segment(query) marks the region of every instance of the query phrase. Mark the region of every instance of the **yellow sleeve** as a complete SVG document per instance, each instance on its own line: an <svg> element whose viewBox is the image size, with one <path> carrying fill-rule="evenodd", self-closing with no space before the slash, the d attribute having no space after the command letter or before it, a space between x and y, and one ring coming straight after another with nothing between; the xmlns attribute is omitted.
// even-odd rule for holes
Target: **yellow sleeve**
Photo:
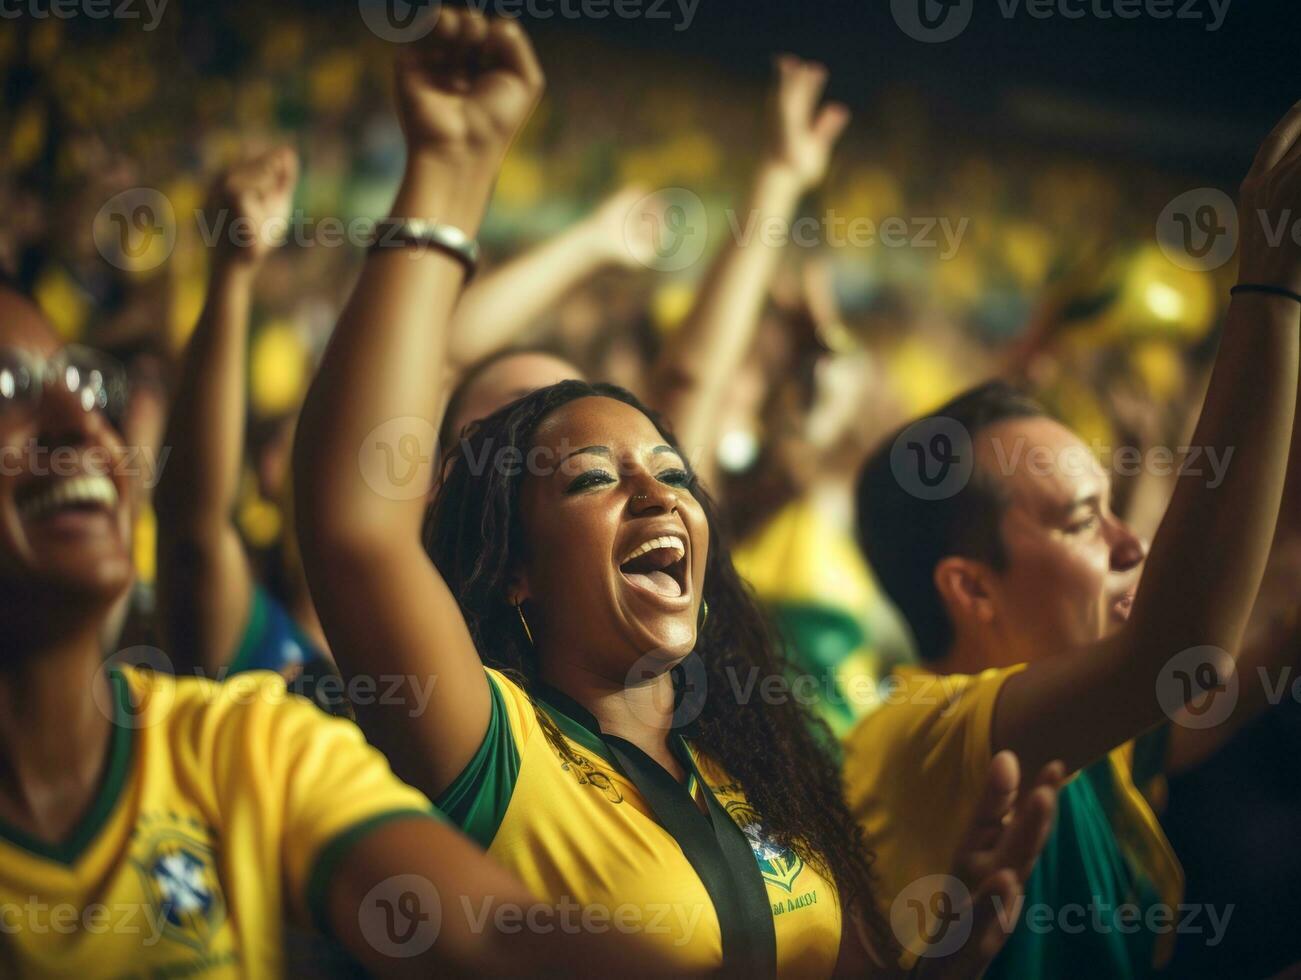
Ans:
<svg viewBox="0 0 1301 980"><path fill-rule="evenodd" d="M886 705L878 712L880 725L872 739L899 763L898 768L912 773L929 795L940 785L959 790L965 800L981 787L992 756L992 718L1002 686L1006 679L1024 668L1020 666L1003 669L989 669L977 675L953 675L913 674L904 688L889 696Z"/></svg>
<svg viewBox="0 0 1301 980"><path fill-rule="evenodd" d="M484 668L495 690L499 694L506 719L516 744L522 747L538 726L536 708L526 691L509 676L492 668Z"/></svg>
<svg viewBox="0 0 1301 980"><path fill-rule="evenodd" d="M253 802L262 812L254 816L266 833L279 834L280 870L292 912L303 922L320 910L331 876L349 848L386 821L414 816L438 818L429 800L394 776L385 758L366 742L361 730L350 721L328 716L306 699L287 692L282 678L270 672L255 672L227 680L223 693L232 710L224 711L215 762L228 799Z"/></svg>
<svg viewBox="0 0 1301 980"><path fill-rule="evenodd" d="M882 705L858 724L845 741L844 778L847 798L876 856L874 867L882 882L877 894L887 913L894 898L909 884L927 875L948 873L956 847L980 793L991 757L993 713L1004 681L1021 667L972 674L940 676L913 669L897 675L899 683L883 692Z"/></svg>

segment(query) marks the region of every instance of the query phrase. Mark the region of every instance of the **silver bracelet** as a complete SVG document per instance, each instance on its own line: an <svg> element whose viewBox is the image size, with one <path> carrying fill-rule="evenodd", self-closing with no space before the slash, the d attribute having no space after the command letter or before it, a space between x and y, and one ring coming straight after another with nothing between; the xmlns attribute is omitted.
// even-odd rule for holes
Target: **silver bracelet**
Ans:
<svg viewBox="0 0 1301 980"><path fill-rule="evenodd" d="M464 266L467 280L473 277L477 269L481 254L478 243L457 227L423 219L405 219L391 218L378 221L369 248L406 247L428 247L446 253Z"/></svg>

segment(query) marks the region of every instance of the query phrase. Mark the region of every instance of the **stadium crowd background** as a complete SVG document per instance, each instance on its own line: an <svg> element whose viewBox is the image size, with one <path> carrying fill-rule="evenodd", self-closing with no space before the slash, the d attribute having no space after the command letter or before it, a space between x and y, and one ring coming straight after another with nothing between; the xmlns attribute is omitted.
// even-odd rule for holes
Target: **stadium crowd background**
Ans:
<svg viewBox="0 0 1301 980"><path fill-rule="evenodd" d="M833 243L789 248L768 316L774 330L807 314L805 265L817 268L837 307L815 311L803 354L844 361L849 379L872 378L870 422L856 436L860 446L999 370L1019 376L1061 417L1103 452L1119 446L1178 446L1195 407L1233 277L1232 262L1205 273L1173 262L1153 233L1162 208L1185 191L1221 184L1242 162L1216 145L1251 146L1256 120L1209 113L1197 123L1200 139L1162 153L1171 131L1143 125L1156 116L1114 92L1083 102L1026 81L993 96L984 76L973 87L989 101L973 113L971 91L942 102L917 70L894 81L881 47L918 47L897 34L865 43L858 73L880 71L876 85L852 92L834 59L832 92L856 111L825 186L803 206L823 237L839 220L903 218L911 236L928 222L924 247ZM0 257L15 268L64 336L118 352L145 393L135 422L159 441L171 370L202 305L208 262L196 214L212 175L242 152L289 137L305 165L293 208L305 233L274 254L257 288L250 362L251 443L239 522L253 550L273 556L287 520L265 468L283 467L288 427L362 258L358 243L325 243L321 220L349 222L383 213L402 166L402 139L388 106L386 43L367 30L353 5L260 4L249 1L168 11L151 32L135 24L18 17L0 31L0 68L6 91L0 162ZM703 204L710 248L684 268L613 268L578 289L531 332L535 340L559 346L592 374L637 388L642 369L688 307L711 250L736 222L759 131L766 71L762 58L709 57L709 40L676 49L666 28L652 45L635 45L601 23L555 20L529 24L548 72L548 95L504 167L483 237L490 265L573 225L620 186L686 190ZM176 213L169 255L105 255L96 239L97 215L115 195L139 186L159 190ZM1137 480L1117 482L1123 509L1149 534L1166 499L1160 486L1143 498ZM863 631L874 659L908 656L887 612L868 614ZM153 574L148 509L138 517L137 563L145 590ZM743 477L771 432L744 433L730 467ZM1166 43L1201 51L1195 29L1171 25ZM1106 149L1081 155L1064 117ZM775 391L800 373L771 369L766 379ZM949 255L939 222L964 230ZM993 49L984 71L999 70Z"/></svg>

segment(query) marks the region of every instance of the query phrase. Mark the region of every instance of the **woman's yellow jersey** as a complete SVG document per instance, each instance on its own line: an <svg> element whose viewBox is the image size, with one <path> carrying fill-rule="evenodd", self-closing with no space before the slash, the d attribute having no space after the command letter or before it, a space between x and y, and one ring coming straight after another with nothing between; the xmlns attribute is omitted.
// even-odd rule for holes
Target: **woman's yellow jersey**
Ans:
<svg viewBox="0 0 1301 980"><path fill-rule="evenodd" d="M284 952L291 922L305 929L320 904L342 850L390 817L433 814L425 798L399 781L352 723L330 718L302 698L286 694L283 680L268 672L250 673L221 684L116 668L109 673L111 704L100 705L114 720L104 782L78 827L58 846L46 844L0 824L0 977L152 977L258 978L285 976Z"/></svg>
<svg viewBox="0 0 1301 980"><path fill-rule="evenodd" d="M476 757L438 801L439 809L562 916L588 927L645 936L685 969L718 968L722 958L720 924L707 890L673 837L659 824L646 800L612 763L599 736L552 705L537 701L504 674L488 669L493 705L489 731ZM841 916L835 885L792 850L770 840L740 787L707 758L695 754L698 769L720 804L746 834L763 877L774 920L778 972L784 976L829 976L835 965L840 944ZM577 766L566 760L548 738L538 715L544 710L580 762Z"/></svg>

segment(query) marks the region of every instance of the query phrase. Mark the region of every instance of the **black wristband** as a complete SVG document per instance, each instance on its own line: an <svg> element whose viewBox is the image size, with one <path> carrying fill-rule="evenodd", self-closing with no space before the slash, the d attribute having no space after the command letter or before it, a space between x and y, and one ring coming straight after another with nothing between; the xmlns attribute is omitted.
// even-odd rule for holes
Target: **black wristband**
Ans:
<svg viewBox="0 0 1301 980"><path fill-rule="evenodd" d="M1230 291L1230 295L1237 295L1241 293L1251 293L1280 296L1291 299L1301 304L1301 294L1282 287L1258 284L1240 284L1233 287Z"/></svg>

